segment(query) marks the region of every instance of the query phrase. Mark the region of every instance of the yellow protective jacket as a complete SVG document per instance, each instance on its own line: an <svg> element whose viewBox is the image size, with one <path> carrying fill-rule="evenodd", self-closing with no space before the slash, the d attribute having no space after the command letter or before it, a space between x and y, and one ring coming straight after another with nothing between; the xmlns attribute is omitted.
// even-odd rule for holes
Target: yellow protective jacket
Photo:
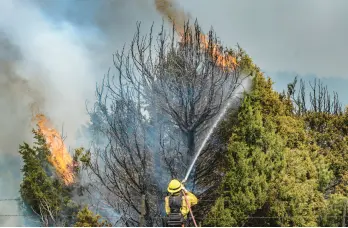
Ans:
<svg viewBox="0 0 348 228"><path fill-rule="evenodd" d="M190 208L198 203L198 200L196 196L190 192L187 191L186 194L187 201L189 202ZM189 209L186 203L185 196L182 196L182 201L181 208L180 210L185 219L187 218L187 214L189 213ZM171 211L170 207L169 206L169 196L168 196L166 197L165 198L165 206L166 214L169 215Z"/></svg>

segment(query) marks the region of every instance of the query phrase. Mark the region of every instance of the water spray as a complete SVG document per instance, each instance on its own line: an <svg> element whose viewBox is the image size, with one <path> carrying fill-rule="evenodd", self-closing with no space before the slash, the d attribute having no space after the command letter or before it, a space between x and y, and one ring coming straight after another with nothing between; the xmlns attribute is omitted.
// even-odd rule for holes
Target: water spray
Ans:
<svg viewBox="0 0 348 228"><path fill-rule="evenodd" d="M187 180L201 152L204 148L207 142L211 136L218 124L224 116L236 97L241 91L243 88L243 91L245 87L241 85L236 90L236 91L233 96L229 99L227 103L222 110L222 111L210 129L207 135L204 139L192 162L190 166L182 183L185 183Z"/></svg>

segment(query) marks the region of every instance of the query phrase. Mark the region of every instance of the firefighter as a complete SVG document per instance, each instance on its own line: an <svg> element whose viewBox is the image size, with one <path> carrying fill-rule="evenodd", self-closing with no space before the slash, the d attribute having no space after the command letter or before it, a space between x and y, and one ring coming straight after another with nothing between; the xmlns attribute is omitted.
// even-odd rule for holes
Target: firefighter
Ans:
<svg viewBox="0 0 348 228"><path fill-rule="evenodd" d="M169 194L165 199L165 208L167 216L167 226L184 226L187 221L187 216L190 211L190 208L198 203L198 200L195 195L190 192L186 190L182 183L178 179L174 179L170 181L167 190ZM190 203L188 206L186 202Z"/></svg>

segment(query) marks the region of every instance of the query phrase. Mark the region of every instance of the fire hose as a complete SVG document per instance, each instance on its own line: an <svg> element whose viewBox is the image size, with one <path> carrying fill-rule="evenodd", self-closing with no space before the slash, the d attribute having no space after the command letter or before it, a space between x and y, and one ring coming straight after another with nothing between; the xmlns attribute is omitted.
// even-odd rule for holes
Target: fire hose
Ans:
<svg viewBox="0 0 348 228"><path fill-rule="evenodd" d="M191 207L188 200L186 196L186 194L183 190L183 194L186 202L187 207L189 208L190 214L194 223L195 227L198 227L193 214Z"/></svg>

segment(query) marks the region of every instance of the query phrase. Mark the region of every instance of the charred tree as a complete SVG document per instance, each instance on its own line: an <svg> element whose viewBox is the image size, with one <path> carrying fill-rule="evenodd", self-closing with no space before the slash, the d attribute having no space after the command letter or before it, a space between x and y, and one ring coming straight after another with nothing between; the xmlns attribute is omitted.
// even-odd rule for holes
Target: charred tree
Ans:
<svg viewBox="0 0 348 228"><path fill-rule="evenodd" d="M113 55L115 74L108 73L105 77L103 83L97 87L97 101L90 113L93 118L92 124L103 125L92 128L106 139L106 145L95 148L88 162L90 177L94 180L105 199L106 203L120 215L120 224L128 226L138 226L141 213L141 198L145 195L145 211L142 216L146 226L162 225L160 220L155 218L162 216L164 194L169 178L183 178L186 170L196 150L196 146L204 136L213 119L219 114L220 110L231 97L241 81L241 71L238 67L225 64L233 57L238 56L238 51L226 51L218 45L218 41L213 31L208 32L208 36L203 36L198 24L191 25L187 23L181 38L175 37L174 26L172 33L167 34L163 27L155 42L152 27L148 36L141 36L139 23L136 32L130 46L129 52L123 50ZM215 53L225 53L219 55Z"/></svg>
<svg viewBox="0 0 348 228"><path fill-rule="evenodd" d="M292 83L288 84L288 88L287 95L292 101L295 107L296 114L301 115L305 114L309 112L318 113L322 113L338 115L342 114L342 106L338 98L337 92L333 92L331 95L327 87L323 85L323 84L320 80L314 79L314 81L309 83L310 88L309 93L309 97L306 96L306 83L301 79L300 81L299 90L296 95L297 76Z"/></svg>

